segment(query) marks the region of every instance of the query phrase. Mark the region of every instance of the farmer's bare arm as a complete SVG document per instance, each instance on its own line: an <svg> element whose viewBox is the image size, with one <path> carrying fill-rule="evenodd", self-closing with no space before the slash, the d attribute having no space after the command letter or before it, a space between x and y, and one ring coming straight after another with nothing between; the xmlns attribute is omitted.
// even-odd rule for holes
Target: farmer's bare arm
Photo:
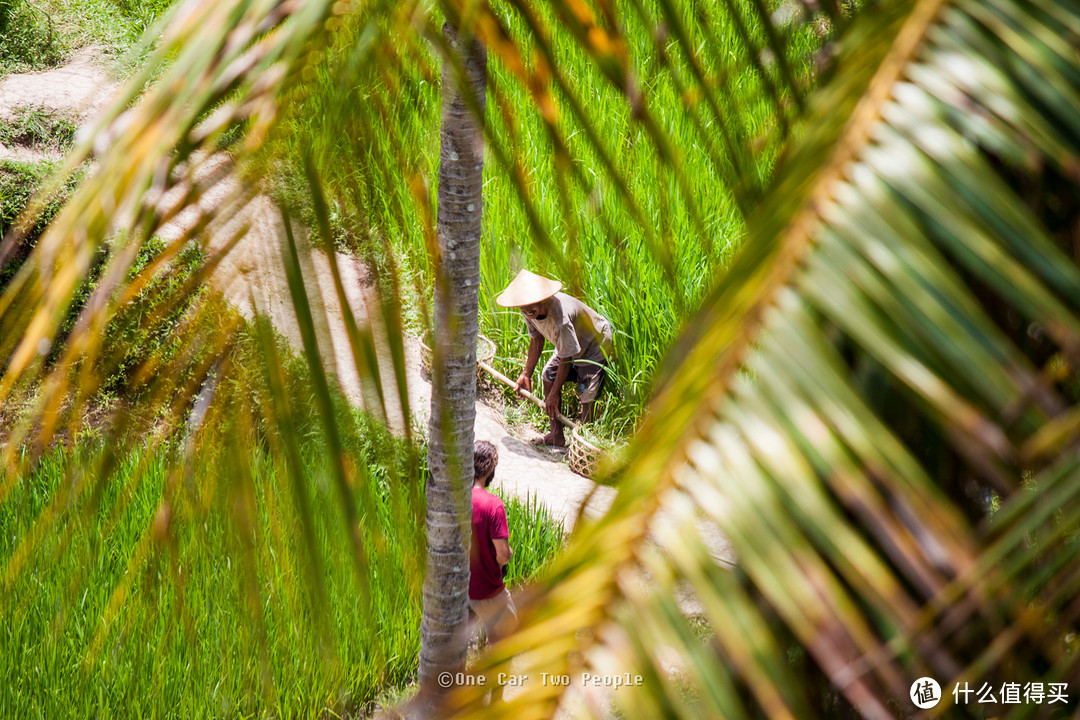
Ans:
<svg viewBox="0 0 1080 720"><path fill-rule="evenodd" d="M541 354L545 341L542 336L532 337L529 347L524 370L518 378L515 387L515 392L519 391L523 389L531 392L531 378Z"/></svg>

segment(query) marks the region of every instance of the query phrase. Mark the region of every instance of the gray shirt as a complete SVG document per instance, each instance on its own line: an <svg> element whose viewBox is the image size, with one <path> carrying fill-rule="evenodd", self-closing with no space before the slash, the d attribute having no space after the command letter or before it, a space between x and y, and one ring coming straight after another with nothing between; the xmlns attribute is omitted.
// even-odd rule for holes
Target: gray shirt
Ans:
<svg viewBox="0 0 1080 720"><path fill-rule="evenodd" d="M554 345L557 357L605 363L605 350L611 352L613 335L612 328L605 318L576 298L559 292L549 300L547 315L542 319L525 319L531 337L544 337Z"/></svg>

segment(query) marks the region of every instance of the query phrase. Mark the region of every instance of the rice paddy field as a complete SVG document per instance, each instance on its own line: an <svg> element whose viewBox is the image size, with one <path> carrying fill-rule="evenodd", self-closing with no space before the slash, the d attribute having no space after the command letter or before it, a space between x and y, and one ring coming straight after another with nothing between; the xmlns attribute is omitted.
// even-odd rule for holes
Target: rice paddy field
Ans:
<svg viewBox="0 0 1080 720"><path fill-rule="evenodd" d="M349 462L373 482L355 489L375 496L358 503L366 558L360 566L352 553L327 461L309 443L302 448L304 476L309 480L315 555L307 550L289 472L267 452L253 448L247 474L224 468L200 468L199 478L218 478L229 487L178 493L171 485L191 481L179 449L133 450L119 461L108 482L89 488L77 487L103 457L101 443L89 440L47 456L0 506L0 612L0 718L116 717L335 717L360 715L382 692L404 686L415 674L418 654L424 551L423 526L423 469L416 452L358 413L343 420ZM513 585L534 576L563 544L562 529L536 504L507 501L513 556L507 581ZM190 498L163 511L161 497ZM223 512L209 512L216 501L232 505Z"/></svg>
<svg viewBox="0 0 1080 720"><path fill-rule="evenodd" d="M498 368L513 378L521 370L528 340L520 313L497 306L494 298L522 267L553 277L611 321L615 331L614 379L599 431L611 437L622 437L636 425L663 355L692 308L717 279L739 245L743 229L736 199L721 179L733 172L720 140L726 127L763 146L749 172L764 183L783 144L766 140L780 135L776 111L765 86L779 69L764 59L761 74L751 67L707 63L706 58L733 57L741 42L738 27L720 5L674 2L685 23L681 36L659 21L659 5L645 0L618 2L626 48L636 70L636 93L658 127L670 138L672 157L661 158L623 88L615 86L579 47L562 36L560 21L547 4L537 4L528 23L517 3L491 3L509 34L549 59L554 78L548 103L557 121L549 128L529 86L498 55L490 53L486 117L489 140L485 165L481 278L481 332L498 343ZM371 254L371 247L389 243L396 263L414 282L413 321L422 326L432 281L428 257L438 167L440 95L437 57L430 47L400 48L400 55L413 60L414 74L389 86L377 69L357 73L354 92L382 100L382 114L343 116L332 111L341 66L349 64L360 30L348 28L317 74L311 91L298 100L292 132L282 139L285 155L297 157L311 149L341 212L336 242ZM812 81L812 54L822 39L806 29L785 39L804 62L791 70L806 86ZM356 147L347 138L372 135L366 127L393 126L393 143L378 135L375 147ZM747 32L760 33L754 2L732 4ZM698 72L714 95L686 102L697 91L692 74ZM530 29L538 24L551 32L544 38Z"/></svg>

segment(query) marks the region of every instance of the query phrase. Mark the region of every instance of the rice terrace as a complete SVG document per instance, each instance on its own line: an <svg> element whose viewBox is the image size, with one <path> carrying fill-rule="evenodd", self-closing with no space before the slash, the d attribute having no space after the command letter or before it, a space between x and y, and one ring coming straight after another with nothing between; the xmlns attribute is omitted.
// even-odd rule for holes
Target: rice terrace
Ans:
<svg viewBox="0 0 1080 720"><path fill-rule="evenodd" d="M1074 718L1080 714L1080 3L1057 0L0 0L0 720L39 718Z"/></svg>

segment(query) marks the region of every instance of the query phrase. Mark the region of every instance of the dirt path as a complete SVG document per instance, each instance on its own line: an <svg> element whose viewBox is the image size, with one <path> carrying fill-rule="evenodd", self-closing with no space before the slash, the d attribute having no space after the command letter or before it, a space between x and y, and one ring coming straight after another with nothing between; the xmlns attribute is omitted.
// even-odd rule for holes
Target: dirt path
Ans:
<svg viewBox="0 0 1080 720"><path fill-rule="evenodd" d="M76 51L63 66L38 73L13 74L0 79L0 119L10 119L18 110L33 109L75 120L82 121L101 109L117 89L117 83L106 70L100 54L95 48L87 47ZM56 150L16 145L7 146L0 142L0 160L8 159L29 162L61 159Z"/></svg>

